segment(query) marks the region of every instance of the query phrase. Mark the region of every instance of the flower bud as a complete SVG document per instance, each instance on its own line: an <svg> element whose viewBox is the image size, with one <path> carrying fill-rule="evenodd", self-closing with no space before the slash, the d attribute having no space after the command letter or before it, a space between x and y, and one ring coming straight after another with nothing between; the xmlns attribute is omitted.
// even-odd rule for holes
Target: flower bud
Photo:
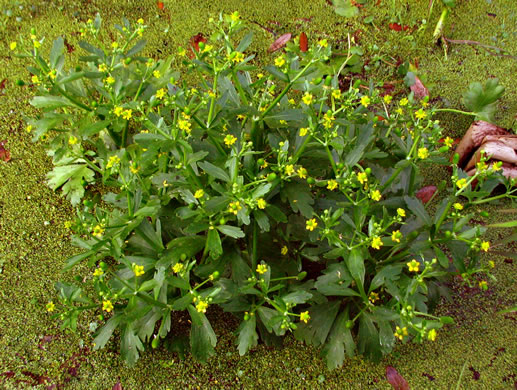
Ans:
<svg viewBox="0 0 517 390"><path fill-rule="evenodd" d="M184 253L183 252L180 256L180 260L183 261L185 261L187 257L188 256Z"/></svg>
<svg viewBox="0 0 517 390"><path fill-rule="evenodd" d="M297 277L297 280L302 281L307 276L307 272L305 271L303 271L299 273Z"/></svg>
<svg viewBox="0 0 517 390"><path fill-rule="evenodd" d="M328 87L331 86L332 78L331 76L327 76L325 79L325 81L324 85Z"/></svg>

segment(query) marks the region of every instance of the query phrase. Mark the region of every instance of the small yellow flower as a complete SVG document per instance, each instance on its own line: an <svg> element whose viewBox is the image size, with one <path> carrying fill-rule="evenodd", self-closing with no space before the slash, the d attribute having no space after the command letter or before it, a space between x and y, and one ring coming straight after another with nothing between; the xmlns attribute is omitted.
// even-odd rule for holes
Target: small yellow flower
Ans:
<svg viewBox="0 0 517 390"><path fill-rule="evenodd" d="M110 157L106 165L106 169L109 169L120 164L120 158L116 155L114 155Z"/></svg>
<svg viewBox="0 0 517 390"><path fill-rule="evenodd" d="M109 313L110 312L115 308L110 300L105 300L107 301L103 301L103 310Z"/></svg>
<svg viewBox="0 0 517 390"><path fill-rule="evenodd" d="M390 104L393 98L391 95L388 94L383 97L383 99L384 103L389 104Z"/></svg>
<svg viewBox="0 0 517 390"><path fill-rule="evenodd" d="M55 309L55 304L51 301L50 301L46 304L46 308L47 312L53 312Z"/></svg>
<svg viewBox="0 0 517 390"><path fill-rule="evenodd" d="M183 47L179 47L177 52L180 57L185 57L187 55L187 51Z"/></svg>
<svg viewBox="0 0 517 390"><path fill-rule="evenodd" d="M203 189L199 189L194 193L194 197L197 199L199 199L203 197L204 195L204 191Z"/></svg>
<svg viewBox="0 0 517 390"><path fill-rule="evenodd" d="M286 61L284 57L285 56L280 56L276 58L274 62L277 67L281 67L285 65Z"/></svg>
<svg viewBox="0 0 517 390"><path fill-rule="evenodd" d="M399 243L400 243L401 239L403 236L403 234L399 231L401 230L395 230L397 231L393 231L392 234L391 239L392 237L392 241Z"/></svg>
<svg viewBox="0 0 517 390"><path fill-rule="evenodd" d="M111 46L112 46L113 49L117 49L119 46L118 42L112 42Z"/></svg>
<svg viewBox="0 0 517 390"><path fill-rule="evenodd" d="M104 273L104 271L100 268L96 268L93 273L93 274L95 277L99 277L103 275Z"/></svg>
<svg viewBox="0 0 517 390"><path fill-rule="evenodd" d="M191 130L191 124L188 120L184 119L179 119L178 121L178 125L179 129L184 131L188 134L190 134Z"/></svg>
<svg viewBox="0 0 517 390"><path fill-rule="evenodd" d="M169 182L168 184L167 181L168 180L163 180L162 185L165 189L166 188L170 186Z"/></svg>
<svg viewBox="0 0 517 390"><path fill-rule="evenodd" d="M129 168L131 173L133 174L137 174L139 171L139 167L134 163L132 163Z"/></svg>
<svg viewBox="0 0 517 390"><path fill-rule="evenodd" d="M396 109L395 112L400 115L404 114L403 113L403 109L399 107L399 108Z"/></svg>
<svg viewBox="0 0 517 390"><path fill-rule="evenodd" d="M457 211L463 210L464 206L460 203L454 203L454 206L453 204L454 209L459 210Z"/></svg>
<svg viewBox="0 0 517 390"><path fill-rule="evenodd" d="M124 110L123 108L124 107L118 106L114 108L113 113L118 117L120 117L122 114Z"/></svg>
<svg viewBox="0 0 517 390"><path fill-rule="evenodd" d="M288 254L288 248L285 244L281 249L281 255L285 255L284 256Z"/></svg>
<svg viewBox="0 0 517 390"><path fill-rule="evenodd" d="M313 218L306 221L306 230L313 231L315 230L318 225L315 218Z"/></svg>
<svg viewBox="0 0 517 390"><path fill-rule="evenodd" d="M267 272L268 271L268 267L267 264L259 264L258 266L257 264L256 272L260 274L263 274Z"/></svg>
<svg viewBox="0 0 517 390"><path fill-rule="evenodd" d="M231 15L230 13L230 19L234 22L235 22L239 21L240 17L240 15L238 11L234 11Z"/></svg>
<svg viewBox="0 0 517 390"><path fill-rule="evenodd" d="M123 119L128 120L132 117L132 109L126 109L128 110L124 110L124 112L122 114Z"/></svg>
<svg viewBox="0 0 517 390"><path fill-rule="evenodd" d="M408 105L409 102L407 98L404 98L400 100L399 104L400 106L404 106Z"/></svg>
<svg viewBox="0 0 517 390"><path fill-rule="evenodd" d="M400 208L398 208L397 211L397 215L400 217L405 217L406 215L406 211L404 209Z"/></svg>
<svg viewBox="0 0 517 390"><path fill-rule="evenodd" d="M302 179L306 179L307 175L307 170L305 168L301 167L300 167L297 172L298 176Z"/></svg>
<svg viewBox="0 0 517 390"><path fill-rule="evenodd" d="M296 102L293 98L289 98L291 99L288 99L288 103L291 105L295 105L296 103Z"/></svg>
<svg viewBox="0 0 517 390"><path fill-rule="evenodd" d="M132 263L132 267L133 273L134 273L137 278L145 273L144 268L144 266L140 265L135 264L137 263Z"/></svg>
<svg viewBox="0 0 517 390"><path fill-rule="evenodd" d="M231 202L228 207L228 211L233 214L235 215L239 214L238 213L242 208L239 201L234 201L236 202Z"/></svg>
<svg viewBox="0 0 517 390"><path fill-rule="evenodd" d="M303 103L307 105L309 105L313 102L314 98L312 94L308 92L307 92L303 95L302 99Z"/></svg>
<svg viewBox="0 0 517 390"><path fill-rule="evenodd" d="M423 119L427 117L427 113L420 108L419 110L415 112L415 117L418 119Z"/></svg>
<svg viewBox="0 0 517 390"><path fill-rule="evenodd" d="M156 98L161 100L162 99L164 98L167 92L165 88L163 88L159 89L156 93Z"/></svg>
<svg viewBox="0 0 517 390"><path fill-rule="evenodd" d="M293 174L294 172L294 166L292 164L288 164L287 166L286 164L285 170L285 174L289 176Z"/></svg>
<svg viewBox="0 0 517 390"><path fill-rule="evenodd" d="M427 338L431 341L435 341L436 339L437 334L436 329L432 329L428 332Z"/></svg>
<svg viewBox="0 0 517 390"><path fill-rule="evenodd" d="M33 44L34 48L39 49L41 47L41 43L39 41L35 40L34 39Z"/></svg>
<svg viewBox="0 0 517 390"><path fill-rule="evenodd" d="M207 302L200 299L198 303L196 305L196 310L200 313L206 313L207 307L208 309L208 304Z"/></svg>
<svg viewBox="0 0 517 390"><path fill-rule="evenodd" d="M463 179L459 179L456 183L456 185L459 189L463 189L467 184L467 180L465 178L461 178Z"/></svg>
<svg viewBox="0 0 517 390"><path fill-rule="evenodd" d="M78 143L78 138L72 135L72 136L69 137L68 142L69 145L74 145Z"/></svg>
<svg viewBox="0 0 517 390"><path fill-rule="evenodd" d="M233 62L236 63L240 63L244 61L244 54L241 52L234 52L236 53L232 59Z"/></svg>
<svg viewBox="0 0 517 390"><path fill-rule="evenodd" d="M141 25L144 24L144 20L141 18L140 17L137 21L137 23Z"/></svg>
<svg viewBox="0 0 517 390"><path fill-rule="evenodd" d="M264 76L264 74L260 73L258 75L257 73L257 78L260 79L262 79Z"/></svg>
<svg viewBox="0 0 517 390"><path fill-rule="evenodd" d="M159 70L155 70L153 73L153 76L156 78L160 78L161 76L161 74Z"/></svg>
<svg viewBox="0 0 517 390"><path fill-rule="evenodd" d="M357 174L357 178L360 183L363 184L368 181L367 174L364 172L358 172Z"/></svg>
<svg viewBox="0 0 517 390"><path fill-rule="evenodd" d="M15 50L17 46L17 42L11 42L9 46L11 48L9 49L13 51Z"/></svg>
<svg viewBox="0 0 517 390"><path fill-rule="evenodd" d="M490 242L486 241L483 241L481 244L481 249L485 252L487 252L489 250L490 246Z"/></svg>
<svg viewBox="0 0 517 390"><path fill-rule="evenodd" d="M38 79L40 78L36 75L33 75L31 78L32 83L36 85L38 85L42 82Z"/></svg>
<svg viewBox="0 0 517 390"><path fill-rule="evenodd" d="M115 83L115 81L114 77L110 76L108 76L105 80L106 83L110 85Z"/></svg>
<svg viewBox="0 0 517 390"><path fill-rule="evenodd" d="M375 190L370 193L370 198L375 201L380 201L381 197L382 197L380 192L379 190Z"/></svg>
<svg viewBox="0 0 517 390"><path fill-rule="evenodd" d="M224 143L228 146L232 146L237 140L238 139L234 136L230 134L228 134L224 139Z"/></svg>
<svg viewBox="0 0 517 390"><path fill-rule="evenodd" d="M302 137L306 136L309 130L308 128L300 128L299 133L300 137Z"/></svg>
<svg viewBox="0 0 517 390"><path fill-rule="evenodd" d="M99 225L96 225L93 229L92 234L94 237L101 238L105 230L103 226Z"/></svg>
<svg viewBox="0 0 517 390"><path fill-rule="evenodd" d="M370 105L371 101L369 96L362 96L361 99L361 105L365 107L368 107Z"/></svg>
<svg viewBox="0 0 517 390"><path fill-rule="evenodd" d="M415 259L412 260L406 264L408 266L409 272L417 272L419 271L420 263Z"/></svg>
<svg viewBox="0 0 517 390"><path fill-rule="evenodd" d="M369 296L369 301L373 304L377 301L379 300L379 294L375 292L372 291Z"/></svg>
<svg viewBox="0 0 517 390"><path fill-rule="evenodd" d="M488 289L488 285L486 281L485 282L484 280L479 282L479 288L485 291Z"/></svg>
<svg viewBox="0 0 517 390"><path fill-rule="evenodd" d="M327 189L331 190L331 191L335 190L338 186L338 182L336 180L332 179L327 182Z"/></svg>
<svg viewBox="0 0 517 390"><path fill-rule="evenodd" d="M183 271L184 267L184 265L183 264L178 262L172 268L173 272L177 274L181 273Z"/></svg>
<svg viewBox="0 0 517 390"><path fill-rule="evenodd" d="M318 42L318 45L323 48L327 48L328 46L328 44L327 39L323 39Z"/></svg>
<svg viewBox="0 0 517 390"><path fill-rule="evenodd" d="M33 126L32 125L28 125L26 128L26 132L29 133L31 133L33 129Z"/></svg>
<svg viewBox="0 0 517 390"><path fill-rule="evenodd" d="M98 68L99 72L103 72L104 73L108 72L108 66L105 64L103 63L98 66Z"/></svg>
<svg viewBox="0 0 517 390"><path fill-rule="evenodd" d="M407 337L408 335L407 327L400 328L399 326L396 326L396 331L394 335L400 340L402 341L406 335Z"/></svg>
<svg viewBox="0 0 517 390"><path fill-rule="evenodd" d="M259 198L257 201L257 205L259 209L265 209L267 205L267 203L263 198Z"/></svg>
<svg viewBox="0 0 517 390"><path fill-rule="evenodd" d="M307 311L300 313L300 321L301 321L305 323L306 323L310 320L310 316L308 311Z"/></svg>
<svg viewBox="0 0 517 390"><path fill-rule="evenodd" d="M285 120L279 120L279 123L282 125L286 125L287 123L287 121Z"/></svg>
<svg viewBox="0 0 517 390"><path fill-rule="evenodd" d="M378 250L383 246L382 239L380 237L376 236L375 235L372 239L371 247L377 250Z"/></svg>
<svg viewBox="0 0 517 390"><path fill-rule="evenodd" d="M265 159L262 165L260 165L261 170L262 169L264 169L268 167L268 163Z"/></svg>
<svg viewBox="0 0 517 390"><path fill-rule="evenodd" d="M339 89L335 89L333 90L332 91L332 95L331 93L332 98L333 98L337 100L341 99L342 97L341 91Z"/></svg>
<svg viewBox="0 0 517 390"><path fill-rule="evenodd" d="M453 144L454 140L450 137L446 137L443 142L445 143L443 144L449 148L451 148Z"/></svg>
<svg viewBox="0 0 517 390"><path fill-rule="evenodd" d="M427 148L423 147L421 148L419 148L417 153L419 158L421 159L425 159L429 157L429 152Z"/></svg>

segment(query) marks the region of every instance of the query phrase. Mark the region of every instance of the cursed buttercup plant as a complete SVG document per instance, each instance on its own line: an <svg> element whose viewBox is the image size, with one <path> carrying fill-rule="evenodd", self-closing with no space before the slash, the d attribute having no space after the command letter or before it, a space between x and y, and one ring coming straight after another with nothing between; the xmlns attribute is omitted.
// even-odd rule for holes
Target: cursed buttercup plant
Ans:
<svg viewBox="0 0 517 390"><path fill-rule="evenodd" d="M480 252L490 248L480 237L485 228L466 226L473 213L461 196L474 200L487 195L502 178L494 174L497 165L479 171L472 179L454 166L453 187L441 190L447 194L433 215L414 195L421 184L420 170L433 164L447 164L452 139L444 138L427 102L381 96L374 84L352 83L348 89L339 89L338 75L328 75L331 48L324 39L303 54L292 44L256 77L251 55L245 54L253 36L249 33L237 44L233 39L244 24L235 13L213 21L214 35L188 58L186 49L178 49L185 68L199 76L195 88L179 81L179 74L171 70L172 57L157 61L137 56L144 43L138 40L145 28L143 20L117 27L120 39L104 47L99 16L84 26L90 42L79 45L88 52L77 69L65 70L62 38L56 39L48 61L40 55L40 43L34 31L29 44L19 43L20 54L34 59L32 82L38 86L37 96L31 102L42 114L27 121L35 140L45 138L56 168L48 174L51 187L60 188L78 209L73 241L84 252L67 260L66 271L85 261L92 271L83 280L94 288L59 282L60 304L47 307L73 329L82 310L95 310L103 321L92 342L101 349L117 330L123 358L133 364L149 341L154 347L163 338L176 350L189 349L202 362L213 354L217 338L205 313L214 304L240 319L236 340L241 355L257 345L259 339L274 345L289 330L299 339L321 348L329 367L340 366L346 354L360 353L375 358L391 351L397 341L435 339L437 330L452 319L430 314L448 275L459 274L469 283L477 272L488 271L479 265ZM171 314L176 311L187 312L191 320L190 338L184 339L175 332ZM101 198L94 184L102 184Z"/></svg>

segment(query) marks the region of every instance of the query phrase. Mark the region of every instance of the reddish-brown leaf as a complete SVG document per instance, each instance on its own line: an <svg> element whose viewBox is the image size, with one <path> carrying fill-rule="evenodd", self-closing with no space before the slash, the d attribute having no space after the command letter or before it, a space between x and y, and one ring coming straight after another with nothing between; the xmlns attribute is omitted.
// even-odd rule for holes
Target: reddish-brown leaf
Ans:
<svg viewBox="0 0 517 390"><path fill-rule="evenodd" d="M389 26L390 29L398 32L404 30L402 31L407 31L409 28L409 26L407 25L402 26L401 24L397 23L390 23Z"/></svg>
<svg viewBox="0 0 517 390"><path fill-rule="evenodd" d="M75 51L75 47L67 41L66 37L64 40L64 44L66 47L68 53L71 53Z"/></svg>
<svg viewBox="0 0 517 390"><path fill-rule="evenodd" d="M280 49L285 46L287 42L291 39L291 33L286 33L281 36L269 47L269 51L272 52L276 51Z"/></svg>
<svg viewBox="0 0 517 390"><path fill-rule="evenodd" d="M386 371L386 376L387 380L392 386L395 390L410 390L410 388L408 382L398 373L396 369L390 366L387 366Z"/></svg>
<svg viewBox="0 0 517 390"><path fill-rule="evenodd" d="M306 32L302 32L299 37L299 46L301 51L303 52L307 52L308 48L308 42L307 35L304 33Z"/></svg>
<svg viewBox="0 0 517 390"><path fill-rule="evenodd" d="M157 5L158 9L163 10L164 8L164 3L161 1L157 1Z"/></svg>
<svg viewBox="0 0 517 390"><path fill-rule="evenodd" d="M5 145L7 142L7 140L2 140L4 141L0 141L0 160L7 162L11 159L10 153L9 151L5 149Z"/></svg>
<svg viewBox="0 0 517 390"><path fill-rule="evenodd" d="M416 197L422 201L425 204L430 201L434 194L437 190L437 186L432 185L421 188L416 194Z"/></svg>
<svg viewBox="0 0 517 390"><path fill-rule="evenodd" d="M199 44L202 42L206 44L207 40L202 33L198 33L198 34L192 37L191 38L189 44L191 48L189 53L189 57L192 59L196 56L192 50L192 48L195 52L199 52Z"/></svg>
<svg viewBox="0 0 517 390"><path fill-rule="evenodd" d="M4 91L5 91L7 80L5 77L0 83L0 95L5 95Z"/></svg>
<svg viewBox="0 0 517 390"><path fill-rule="evenodd" d="M419 78L415 76L415 82L410 88L414 95L417 99L422 99L427 96L429 96L429 92L428 90L423 84Z"/></svg>
<svg viewBox="0 0 517 390"><path fill-rule="evenodd" d="M122 386L121 385L120 381L118 382L113 386L112 390L123 390Z"/></svg>

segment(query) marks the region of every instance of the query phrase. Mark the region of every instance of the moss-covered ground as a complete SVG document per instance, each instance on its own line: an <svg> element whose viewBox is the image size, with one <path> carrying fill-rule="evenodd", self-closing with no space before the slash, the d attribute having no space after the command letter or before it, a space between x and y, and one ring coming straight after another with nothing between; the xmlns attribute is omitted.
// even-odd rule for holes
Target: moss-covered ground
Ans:
<svg viewBox="0 0 517 390"><path fill-rule="evenodd" d="M500 315L495 312L517 303L516 265L509 259L489 256L496 264L494 273L499 281L490 283L488 291L458 286L453 289L452 301L441 305L439 311L453 315L457 322L440 332L436 342L419 345L403 345L377 365L358 358L347 360L342 368L329 372L319 357L319 352L288 337L282 350L260 346L245 357L239 357L232 334L236 324L231 317L219 312L209 313L219 336L216 356L203 366L188 358L184 361L162 349L146 352L135 368L128 368L118 359L116 341L103 351L92 352L88 325L95 317L83 318L77 335L61 330L46 312L44 304L55 297L53 285L57 280L71 277L60 272L64 259L75 252L63 223L74 216L69 203L45 186L45 173L52 168L42 145L32 144L21 119L32 111L28 102L34 90L14 86L15 79L28 77L24 61L9 55L8 43L34 27L50 41L62 34L76 49L67 60L75 61L80 50L77 45L79 25L98 11L102 14L106 26L111 26L125 16L134 20L142 16L149 25L147 55L164 57L179 45L185 46L191 36L201 32L207 33L207 20L221 12L239 11L255 32L255 41L250 50L257 53L259 64L272 60L266 49L274 39L268 28L280 33L305 31L311 41L324 37L344 48L348 32L363 49L371 70L366 76L391 82L396 79L394 65L399 59L419 63L419 74L430 88L431 94L440 104L460 109L462 94L471 82L498 76L507 91L498 106L497 122L502 126L513 127L517 110L517 89L513 86L517 61L513 58L488 55L478 47L452 44L446 60L443 50L431 43L431 34L439 14L437 5L426 31L419 31L422 19L427 19L427 1L378 0L368 2L356 19L346 19L336 15L325 0L263 0L256 2L237 0L164 0L165 9L161 11L152 0L54 0L21 1L23 9L16 8L13 1L3 0L0 11L13 10L13 15L2 19L0 34L0 80L7 79L0 101L0 140L6 140L12 161L0 163L0 388L29 388L47 380L36 388L111 389L119 379L124 389L241 388L269 388L390 389L384 374L387 365L393 365L415 389L455 389L463 367L460 389L512 389L517 381L517 315ZM517 56L517 5L508 0L457 0L457 5L445 29L451 39L467 39L498 46ZM471 118L446 115L440 118L451 136L461 136L471 122ZM487 206L491 221L515 218L515 214L501 213L510 203ZM410 26L408 31L394 31L387 28L390 21ZM428 172L429 182L446 177L446 171ZM488 236L493 241L509 233L492 230ZM373 23L364 23L365 16L373 16Z"/></svg>

